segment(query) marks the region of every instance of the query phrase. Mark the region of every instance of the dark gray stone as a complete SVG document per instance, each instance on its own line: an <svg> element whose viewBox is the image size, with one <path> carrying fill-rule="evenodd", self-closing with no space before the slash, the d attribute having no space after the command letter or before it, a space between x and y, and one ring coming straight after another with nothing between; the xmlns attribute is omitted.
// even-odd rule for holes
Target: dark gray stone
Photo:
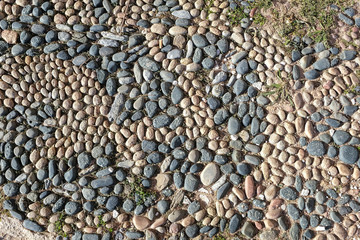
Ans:
<svg viewBox="0 0 360 240"><path fill-rule="evenodd" d="M170 208L170 202L167 200L161 200L157 203L157 207L158 211L162 214L165 214ZM190 208L191 203L189 206Z"/></svg>
<svg viewBox="0 0 360 240"><path fill-rule="evenodd" d="M201 48L202 48L208 45L208 42L205 37L199 34L195 34L192 36L192 40L195 46Z"/></svg>
<svg viewBox="0 0 360 240"><path fill-rule="evenodd" d="M304 75L306 79L312 80L317 78L320 77L320 73L316 70L315 69L311 69L311 70L304 72Z"/></svg>
<svg viewBox="0 0 360 240"><path fill-rule="evenodd" d="M32 231L37 232L43 232L45 229L37 223L28 219L27 219L25 220L24 220L23 224L24 228L25 228Z"/></svg>
<svg viewBox="0 0 360 240"><path fill-rule="evenodd" d="M238 231L239 230L242 218L239 214L235 213L231 218L229 224L229 230L230 234L232 234Z"/></svg>
<svg viewBox="0 0 360 240"><path fill-rule="evenodd" d="M237 73L244 75L244 74L248 73L250 69L249 70L249 65L247 60L245 59L242 60L237 64L236 69Z"/></svg>
<svg viewBox="0 0 360 240"><path fill-rule="evenodd" d="M3 190L4 194L9 197L13 197L17 195L19 190L19 185L15 183L10 182L5 185L4 184Z"/></svg>
<svg viewBox="0 0 360 240"><path fill-rule="evenodd" d="M280 197L281 197L287 200L295 200L298 196L298 194L293 188L289 187L285 187L287 188L282 188L280 191Z"/></svg>
<svg viewBox="0 0 360 240"><path fill-rule="evenodd" d="M321 71L328 69L330 66L330 62L327 58L323 58L321 59L320 59L313 64L314 69Z"/></svg>
<svg viewBox="0 0 360 240"><path fill-rule="evenodd" d="M228 182L224 184L218 189L217 194L217 200L221 199L221 198L225 197L225 196L231 187L231 184Z"/></svg>
<svg viewBox="0 0 360 240"><path fill-rule="evenodd" d="M300 212L294 204L288 204L287 207L287 211L290 217L294 220L298 220L300 217Z"/></svg>
<svg viewBox="0 0 360 240"><path fill-rule="evenodd" d="M92 182L91 180L91 186L96 189L96 188L100 188L110 186L114 184L115 182L113 177L108 175L109 176L107 176L93 180Z"/></svg>
<svg viewBox="0 0 360 240"><path fill-rule="evenodd" d="M194 225L191 225L187 227L186 227L185 231L186 235L190 238L195 238L199 233L199 226L196 224L192 224Z"/></svg>
<svg viewBox="0 0 360 240"><path fill-rule="evenodd" d="M148 70L151 71L155 72L160 70L160 67L158 63L157 63L153 60L148 57L140 57L138 60L139 65L143 68Z"/></svg>
<svg viewBox="0 0 360 240"><path fill-rule="evenodd" d="M340 20L341 20L348 25L352 26L353 24L354 26L354 20L342 13L339 13L338 16Z"/></svg>
<svg viewBox="0 0 360 240"><path fill-rule="evenodd" d="M167 126L171 123L172 119L172 118L164 114L162 115L156 116L153 120L153 125L155 128L159 128Z"/></svg>
<svg viewBox="0 0 360 240"><path fill-rule="evenodd" d="M311 142L310 142L307 147L307 150L310 155L315 156L321 156L325 155L326 151L324 143L320 141L316 140Z"/></svg>
<svg viewBox="0 0 360 240"><path fill-rule="evenodd" d="M239 95L245 93L248 88L248 84L244 81L240 79L238 79L234 84L233 86L233 90L234 94L238 96Z"/></svg>
<svg viewBox="0 0 360 240"><path fill-rule="evenodd" d="M238 118L232 117L231 117L228 122L228 130L229 134L234 135L238 133L239 131L240 133L241 128L241 124Z"/></svg>
<svg viewBox="0 0 360 240"><path fill-rule="evenodd" d="M186 175L184 183L184 189L187 191L193 192L193 191L197 190L200 184L200 181L198 177L192 174L187 174L189 175Z"/></svg>
<svg viewBox="0 0 360 240"><path fill-rule="evenodd" d="M245 223L241 229L241 233L247 237L248 238L252 238L256 235L257 231L256 228L252 222L245 222Z"/></svg>
<svg viewBox="0 0 360 240"><path fill-rule="evenodd" d="M93 159L90 154L86 152L82 152L82 153L78 155L77 159L78 165L80 169L84 169L90 166L91 163Z"/></svg>
<svg viewBox="0 0 360 240"><path fill-rule="evenodd" d="M300 240L300 227L298 223L294 223L290 229L289 232L291 240Z"/></svg>
<svg viewBox="0 0 360 240"><path fill-rule="evenodd" d="M67 202L65 206L65 213L69 215L74 215L79 212L80 212L82 208L81 209L81 204L77 202L69 201L71 202Z"/></svg>
<svg viewBox="0 0 360 240"><path fill-rule="evenodd" d="M341 52L339 56L341 60L352 60L356 57L357 53L355 50L343 50L345 51Z"/></svg>
<svg viewBox="0 0 360 240"><path fill-rule="evenodd" d="M343 162L347 164L354 164L359 158L359 152L356 147L350 146L341 146L339 152L339 159Z"/></svg>
<svg viewBox="0 0 360 240"><path fill-rule="evenodd" d="M182 89L177 86L175 86L172 91L171 94L171 99L173 103L173 104L177 104L180 103L180 102L183 98L184 97L184 93Z"/></svg>
<svg viewBox="0 0 360 240"><path fill-rule="evenodd" d="M256 209L252 209L247 212L247 217L252 220L255 221L259 221L263 219L264 217L264 213L260 210Z"/></svg>

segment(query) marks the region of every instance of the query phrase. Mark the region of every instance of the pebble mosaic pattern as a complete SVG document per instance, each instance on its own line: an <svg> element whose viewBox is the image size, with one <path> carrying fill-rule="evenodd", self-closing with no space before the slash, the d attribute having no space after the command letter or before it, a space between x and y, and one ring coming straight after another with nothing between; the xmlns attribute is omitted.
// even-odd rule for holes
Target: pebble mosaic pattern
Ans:
<svg viewBox="0 0 360 240"><path fill-rule="evenodd" d="M0 166L0 176L2 209L8 211L12 217L22 220L25 228L37 232L53 232L61 239L83 240L132 239L292 239L352 239L360 234L358 223L360 218L359 180L360 82L358 73L360 61L356 47L339 48L313 42L310 38L294 39L303 48L289 51L282 45L282 40L273 29L264 30L253 24L251 18L244 18L239 26L230 27L226 12L240 4L249 12L248 2L214 1L211 11L205 11L206 2L181 0L93 0L77 1L7 0L0 2ZM354 8L341 9L331 6L338 11L339 24L353 28L360 27L360 16ZM287 96L279 102L271 91L286 91Z"/></svg>

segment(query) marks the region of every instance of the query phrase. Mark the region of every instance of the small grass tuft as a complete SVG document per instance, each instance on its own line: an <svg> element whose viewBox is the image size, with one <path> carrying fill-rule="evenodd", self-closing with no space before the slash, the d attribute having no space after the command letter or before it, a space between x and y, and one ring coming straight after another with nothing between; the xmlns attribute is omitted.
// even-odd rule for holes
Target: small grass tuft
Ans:
<svg viewBox="0 0 360 240"><path fill-rule="evenodd" d="M102 216L98 216L99 223L97 225L98 229L100 227L104 227L106 230L107 231L111 233L113 232L113 228L108 228L106 227L106 223L102 218Z"/></svg>
<svg viewBox="0 0 360 240"><path fill-rule="evenodd" d="M356 95L359 95L360 93L360 87L358 86L350 85L352 86L348 85L347 86L347 87L344 91L345 94L352 93Z"/></svg>
<svg viewBox="0 0 360 240"><path fill-rule="evenodd" d="M67 234L63 231L63 227L65 223L64 220L65 220L65 216L64 213L60 213L59 219L55 222L55 230L57 234L63 237L67 237Z"/></svg>
<svg viewBox="0 0 360 240"><path fill-rule="evenodd" d="M283 79L281 76L281 73L279 69L277 76L278 79L280 83L274 83L269 86L267 86L267 91L263 93L263 96L269 96L274 95L275 97L275 102L278 102L282 100L289 102L293 107L294 105L294 101L293 103L292 95L290 92L290 85L288 81Z"/></svg>
<svg viewBox="0 0 360 240"><path fill-rule="evenodd" d="M253 22L256 24L261 25L261 26L265 24L266 20L266 19L262 14L258 13L256 14L255 15L253 19Z"/></svg>
<svg viewBox="0 0 360 240"><path fill-rule="evenodd" d="M222 235L221 234L217 234L214 238L214 240L226 240L226 238Z"/></svg>
<svg viewBox="0 0 360 240"><path fill-rule="evenodd" d="M205 4L204 9L207 14L207 17L210 13L214 13L211 11L211 9L214 5L214 0L205 0Z"/></svg>
<svg viewBox="0 0 360 240"><path fill-rule="evenodd" d="M250 3L250 5L246 7L247 11L245 13L245 8L245 7L240 5L240 3L238 3L237 7L234 9L230 9L228 12L228 18L231 25L232 26L236 26L241 24L241 20L244 18L248 18L250 17L249 13L246 13L252 9L257 9L255 14L253 17L253 23L260 25L264 25L266 21L266 19L260 12L261 9L267 9L271 7L273 2L273 0L255 0L254 2Z"/></svg>
<svg viewBox="0 0 360 240"><path fill-rule="evenodd" d="M141 180L137 178L132 182L128 182L129 184L131 189L131 193L130 194L132 198L133 196L135 200L137 205L141 205L142 204L150 197L156 198L156 194L144 188L141 184Z"/></svg>
<svg viewBox="0 0 360 240"><path fill-rule="evenodd" d="M267 9L271 7L273 3L273 0L255 0L251 5L252 7L256 7L260 9L262 8Z"/></svg>
<svg viewBox="0 0 360 240"><path fill-rule="evenodd" d="M228 16L229 21L231 25L232 26L236 26L241 24L241 20L244 18L246 18L250 16L243 10L246 9L242 6L238 6L234 9L230 9L227 14Z"/></svg>

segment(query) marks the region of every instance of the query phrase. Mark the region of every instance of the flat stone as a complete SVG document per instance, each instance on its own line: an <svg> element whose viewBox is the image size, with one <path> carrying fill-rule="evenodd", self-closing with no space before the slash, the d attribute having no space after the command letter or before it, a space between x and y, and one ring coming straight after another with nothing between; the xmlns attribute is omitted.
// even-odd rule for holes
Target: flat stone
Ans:
<svg viewBox="0 0 360 240"><path fill-rule="evenodd" d="M37 232L43 232L45 229L37 223L28 219L27 219L25 220L24 220L23 224L24 228L25 228L32 231Z"/></svg>
<svg viewBox="0 0 360 240"><path fill-rule="evenodd" d="M200 179L202 184L206 186L208 186L212 184L218 180L220 176L220 171L218 165L214 163L208 163L202 171L200 175Z"/></svg>
<svg viewBox="0 0 360 240"><path fill-rule="evenodd" d="M321 71L328 69L330 66L330 62L327 58L323 58L321 59L320 59L313 64L314 69Z"/></svg>
<svg viewBox="0 0 360 240"><path fill-rule="evenodd" d="M144 69L155 72L160 70L160 66L153 60L148 57L140 57L138 60L139 65Z"/></svg>
<svg viewBox="0 0 360 240"><path fill-rule="evenodd" d="M127 231L125 234L125 236L129 239L140 239L144 237L144 233L142 232L131 231ZM120 239L122 239L121 237Z"/></svg>
<svg viewBox="0 0 360 240"><path fill-rule="evenodd" d="M241 51L243 52L236 53L236 54L232 56L232 62L233 64L237 64L238 62L242 60L246 57L247 57L248 53L247 51Z"/></svg>
<svg viewBox="0 0 360 240"><path fill-rule="evenodd" d="M98 240L100 239L99 235L95 234L83 234L82 239L83 240Z"/></svg>
<svg viewBox="0 0 360 240"><path fill-rule="evenodd" d="M231 183L228 182L224 184L218 189L217 194L217 200L221 199L221 198L225 197L225 196L229 190L231 186Z"/></svg>
<svg viewBox="0 0 360 240"><path fill-rule="evenodd" d="M77 159L78 165L80 169L84 169L90 166L90 165L93 160L93 159L90 154L86 152L82 152L82 153L78 155Z"/></svg>
<svg viewBox="0 0 360 240"><path fill-rule="evenodd" d="M255 221L259 221L263 219L264 217L264 213L260 210L256 209L252 209L247 212L247 217L252 220Z"/></svg>
<svg viewBox="0 0 360 240"><path fill-rule="evenodd" d="M192 239L196 237L199 233L199 226L196 224L192 224L194 225L191 225L187 227L186 226L185 232L188 237Z"/></svg>
<svg viewBox="0 0 360 240"><path fill-rule="evenodd" d="M259 236L260 240L269 240L276 239L278 235L277 231L275 230L269 230L261 232L261 234Z"/></svg>
<svg viewBox="0 0 360 240"><path fill-rule="evenodd" d="M201 206L199 202L198 201L194 201L190 203L188 207L188 213L190 214L194 214L200 210L201 208Z"/></svg>
<svg viewBox="0 0 360 240"><path fill-rule="evenodd" d="M334 234L340 239L346 239L348 235L348 231L344 229L341 225L342 224L335 223L333 229Z"/></svg>
<svg viewBox="0 0 360 240"><path fill-rule="evenodd" d="M91 182L91 186L96 189L96 188L100 188L110 186L114 184L115 182L113 177L111 176L104 176L106 177L99 178L92 181Z"/></svg>
<svg viewBox="0 0 360 240"><path fill-rule="evenodd" d="M311 194L314 194L316 189L317 189L319 182L317 180L313 179L309 180L305 182L305 186L311 191Z"/></svg>
<svg viewBox="0 0 360 240"><path fill-rule="evenodd" d="M226 73L222 71L217 74L212 82L212 84L217 84L226 80L227 80L227 73Z"/></svg>
<svg viewBox="0 0 360 240"><path fill-rule="evenodd" d="M69 201L71 202L67 202L65 206L65 213L69 215L74 215L79 212L81 211L81 204L77 202Z"/></svg>
<svg viewBox="0 0 360 240"><path fill-rule="evenodd" d="M174 211L168 215L168 220L173 223L174 222L176 222L186 217L187 215L187 211L183 210L176 210Z"/></svg>
<svg viewBox="0 0 360 240"><path fill-rule="evenodd" d="M166 200L160 200L157 204L157 209L161 214L165 214L170 208L170 202Z"/></svg>
<svg viewBox="0 0 360 240"><path fill-rule="evenodd" d="M316 78L320 77L320 73L316 70L315 69L311 69L311 70L304 72L305 79L306 78L310 80L316 79Z"/></svg>
<svg viewBox="0 0 360 240"><path fill-rule="evenodd" d="M150 29L151 31L151 32L161 35L165 35L166 31L166 27L162 24L158 23L154 24L153 24Z"/></svg>
<svg viewBox="0 0 360 240"><path fill-rule="evenodd" d="M3 190L4 194L9 197L13 197L17 195L19 190L19 185L15 183L11 183L11 182L4 185Z"/></svg>
<svg viewBox="0 0 360 240"><path fill-rule="evenodd" d="M241 163L237 165L237 170L240 175L245 176L250 174L251 173L251 169L252 170L250 165L246 163Z"/></svg>
<svg viewBox="0 0 360 240"><path fill-rule="evenodd" d="M191 19L191 16L189 12L185 10L176 10L178 11L174 11L173 10L172 15L178 18Z"/></svg>
<svg viewBox="0 0 360 240"><path fill-rule="evenodd" d="M241 229L241 233L247 237L247 238L251 238L255 236L257 232L256 229L256 228L252 222L245 222L245 223Z"/></svg>
<svg viewBox="0 0 360 240"><path fill-rule="evenodd" d="M354 26L354 20L342 13L339 13L338 16L340 20L341 20L348 25L352 26L353 24Z"/></svg>
<svg viewBox="0 0 360 240"><path fill-rule="evenodd" d="M9 44L16 44L17 42L18 37L18 33L16 31L10 30L3 30L1 34L1 36L4 40L6 42Z"/></svg>
<svg viewBox="0 0 360 240"><path fill-rule="evenodd" d="M208 42L205 37L199 34L196 34L192 36L192 40L195 46L201 48L202 48L208 45Z"/></svg>
<svg viewBox="0 0 360 240"><path fill-rule="evenodd" d="M345 50L339 54L340 59L343 60L352 60L356 57L357 53L355 50Z"/></svg>

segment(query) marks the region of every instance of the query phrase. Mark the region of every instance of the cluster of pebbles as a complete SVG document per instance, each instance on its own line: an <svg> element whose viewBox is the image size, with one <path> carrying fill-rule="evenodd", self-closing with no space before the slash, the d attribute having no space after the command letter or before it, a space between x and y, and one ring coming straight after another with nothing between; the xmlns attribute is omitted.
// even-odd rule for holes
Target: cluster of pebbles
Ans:
<svg viewBox="0 0 360 240"><path fill-rule="evenodd" d="M359 57L355 47L360 22L355 9L348 7L338 18L352 27L350 33L340 36L353 45L328 48L307 38L294 38L292 42L299 47L291 52L284 48L282 40L273 29L263 30L251 25L252 18L244 18L239 26L230 27L227 17L228 11L242 5L249 12L249 2L213 1L211 5L206 1L164 0L77 1L1 0L0 5L0 80L0 182L2 189L2 207L15 218L22 220L25 228L38 232L48 231L58 234L58 239L86 240L127 239L196 239L220 237L239 239L243 237L254 239L346 239L359 235L360 205L358 182L360 177L359 144L360 118ZM279 85L290 94L291 101L277 102L276 94L264 94L274 85Z"/></svg>

